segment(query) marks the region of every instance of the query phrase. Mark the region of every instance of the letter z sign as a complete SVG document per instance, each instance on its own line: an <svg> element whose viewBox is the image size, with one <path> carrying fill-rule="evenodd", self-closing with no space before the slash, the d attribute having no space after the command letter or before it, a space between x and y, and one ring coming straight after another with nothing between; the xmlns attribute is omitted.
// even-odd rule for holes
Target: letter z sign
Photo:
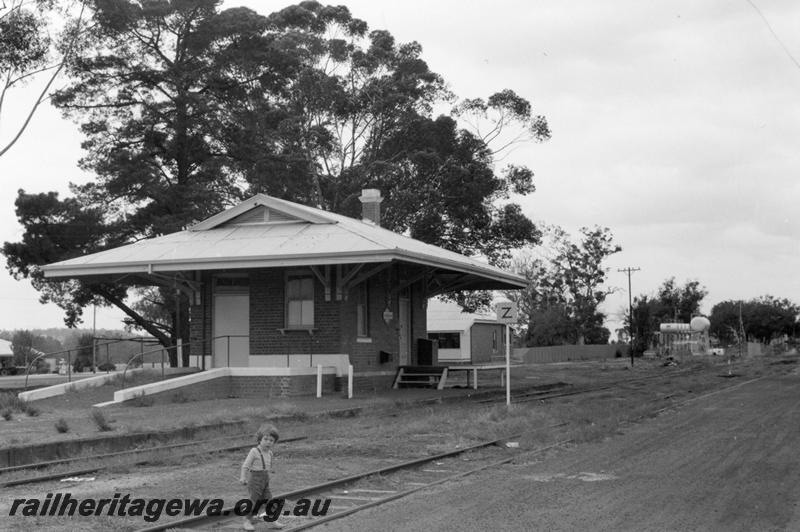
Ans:
<svg viewBox="0 0 800 532"><path fill-rule="evenodd" d="M516 304L512 302L502 302L495 305L496 314L496 318L498 322L508 324L516 324L518 315Z"/></svg>

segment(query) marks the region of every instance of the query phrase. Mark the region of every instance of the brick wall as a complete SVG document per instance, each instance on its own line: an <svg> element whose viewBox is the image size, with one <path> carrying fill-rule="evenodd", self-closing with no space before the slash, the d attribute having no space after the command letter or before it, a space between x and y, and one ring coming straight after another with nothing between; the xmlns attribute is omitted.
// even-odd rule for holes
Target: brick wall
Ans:
<svg viewBox="0 0 800 532"><path fill-rule="evenodd" d="M290 397L316 394L316 375L303 375L305 376L245 377L231 377L230 395L236 397L254 398L263 397ZM322 389L323 395L334 393L335 389L335 375L323 375L323 384Z"/></svg>
<svg viewBox="0 0 800 532"><path fill-rule="evenodd" d="M312 335L305 331L279 331L285 328L285 269L263 269L250 272L250 355L271 354L308 354L337 352L334 346L339 346L339 308L342 303L334 300L325 302L324 286L315 278L314 282L314 330Z"/></svg>
<svg viewBox="0 0 800 532"><path fill-rule="evenodd" d="M399 340L398 335L399 296L395 288L402 281L416 274L417 270L403 266L394 265L367 280L369 295L369 339L357 339L355 291L351 291L346 299L337 302L333 286L330 301L325 301L325 290L321 282L314 276L315 313L313 334L303 331L281 331L285 326L285 283L287 268L249 270L250 337L249 341L250 355L347 353L356 373L395 371L398 365ZM212 311L213 297L213 272L203 272L202 303L191 307L191 342L202 347L203 355L211 355L210 339L213 335ZM416 360L417 338L426 338L426 299L422 282L417 282L407 290L411 306L411 330L409 339L412 363ZM394 317L387 324L382 317L387 305ZM381 363L380 351L392 354L390 360ZM384 377L376 377L373 388L383 386Z"/></svg>
<svg viewBox="0 0 800 532"><path fill-rule="evenodd" d="M398 343L397 315L398 311L397 298L388 299L386 290L390 289L388 271L379 274L368 280L368 327L369 337L358 339L357 334L356 318L357 314L354 292L347 300L342 302L339 319L341 334L340 352L349 354L355 372L360 372L393 369L397 367ZM387 306L387 302L394 317L388 324L383 320L383 313ZM381 350L392 355L391 360L381 363L379 354Z"/></svg>

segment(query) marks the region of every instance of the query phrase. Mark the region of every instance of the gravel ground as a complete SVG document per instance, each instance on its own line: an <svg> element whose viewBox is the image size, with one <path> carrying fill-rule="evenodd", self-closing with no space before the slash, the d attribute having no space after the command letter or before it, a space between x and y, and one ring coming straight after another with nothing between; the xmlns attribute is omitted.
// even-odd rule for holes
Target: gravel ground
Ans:
<svg viewBox="0 0 800 532"><path fill-rule="evenodd" d="M503 530L610 530L653 531L717 530L721 531L800 530L800 464L797 459L797 447L800 434L800 375L767 377L691 402L685 406L629 428L621 434L603 442L576 446L543 458L523 458L502 469L481 474L322 526L319 530L436 530L440 531Z"/></svg>
<svg viewBox="0 0 800 532"><path fill-rule="evenodd" d="M719 377L723 368L711 362L698 365L698 373L644 386L624 387L619 393L610 391L545 403L529 402L506 409L504 405L482 406L458 403L409 408L389 394L374 401L387 409L394 403L395 413L367 413L349 418L313 417L280 422L283 437L306 435L309 439L277 446L272 491L283 492L420 456L431 455L479 441L520 432L520 452L567 438L582 442L567 453L547 453L555 460L584 455L592 463L593 455L619 458L604 465L576 462L540 469L539 458L516 464L498 473L468 478L455 486L417 497L335 525L340 530L446 529L460 523L459 529L516 528L521 530L540 529L581 529L581 519L596 519L610 499L597 500L594 513L581 513L585 506L577 496L565 497L577 487L605 486L642 477L641 472L619 468L641 447L654 453L640 459L639 464L658 463L656 459L681 431L663 421L677 418L677 414L648 419L655 411L703 392L732 384L732 380ZM0 530L134 530L146 524L140 518L100 517L64 519L49 517L7 517L13 498L43 498L48 493L70 493L77 498L110 498L115 492L149 499L163 497L224 498L228 505L243 497L244 489L236 481L244 452L184 459L165 459L162 463L145 466L120 466L110 471L93 475L94 481L56 482L0 490ZM538 380L583 382L617 380L622 375L640 376L675 370L654 364L640 364L632 371L616 366L594 364L577 367L544 368L533 375ZM787 373L795 369L796 357L781 365L772 360L759 360L739 365L740 379ZM127 408L136 415L167 416L180 420L182 407L196 411L209 402L170 405L173 409ZM676 441L683 457L702 447L701 425L709 420L702 419L689 432L699 434L694 440ZM631 487L623 492L632 502L644 494ZM626 521L599 521L604 526L633 524L635 516ZM758 404L766 405L781 398L777 391ZM621 444L642 430L644 436L630 444ZM573 519L551 513L566 507ZM679 410L702 409L703 400ZM549 513L531 515L533 506ZM558 487L562 490L546 496L547 489ZM660 427L655 435L648 433L648 427ZM615 512L627 507L618 501ZM657 480L645 488L657 488ZM721 399L734 392L719 393ZM682 480L693 485L687 474ZM699 464L687 464L687 471ZM613 449L603 455L606 445ZM492 513L494 506L503 511Z"/></svg>

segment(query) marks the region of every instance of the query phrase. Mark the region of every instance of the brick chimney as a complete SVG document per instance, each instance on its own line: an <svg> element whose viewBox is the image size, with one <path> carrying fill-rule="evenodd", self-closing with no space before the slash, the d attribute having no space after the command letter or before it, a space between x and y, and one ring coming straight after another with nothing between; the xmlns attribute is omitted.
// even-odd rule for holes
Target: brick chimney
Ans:
<svg viewBox="0 0 800 532"><path fill-rule="evenodd" d="M362 222L369 223L380 226L380 204L383 199L379 190L377 189L362 189L361 195L359 198L362 204Z"/></svg>

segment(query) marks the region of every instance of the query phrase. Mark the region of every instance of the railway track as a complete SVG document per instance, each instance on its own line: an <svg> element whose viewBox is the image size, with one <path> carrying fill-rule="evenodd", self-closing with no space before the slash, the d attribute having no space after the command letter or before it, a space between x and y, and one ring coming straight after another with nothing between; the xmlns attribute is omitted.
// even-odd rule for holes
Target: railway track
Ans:
<svg viewBox="0 0 800 532"><path fill-rule="evenodd" d="M235 439L247 440L247 443L240 443L219 447L212 447L196 451L168 455L169 459L180 459L216 453L236 451L253 446L253 437L249 435L237 435L151 448L138 449L80 457L70 458L11 467L0 469L0 475L31 469L41 469L81 461L90 463L94 461L122 456L150 455L145 458L141 458L125 463L125 465L142 465L164 458L163 452L190 446L195 447L204 444ZM103 464L75 469L13 479L4 481L0 480L0 487L8 487L25 485L95 473L121 465L118 463L112 464ZM300 436L281 439L279 444L305 440L307 436Z"/></svg>
<svg viewBox="0 0 800 532"><path fill-rule="evenodd" d="M279 519L285 525L284 532L303 530L405 497L421 490L511 462L521 453L517 449L503 445L510 439L504 438L474 445L466 448L400 463L289 492L275 495L275 499L282 499L286 502L280 509ZM151 527L139 530L139 532L153 532L169 530L216 530L239 527L243 518L237 514L234 506L223 509L220 515L200 516L167 522ZM306 506L296 504L301 500L308 500L313 497L317 511L309 513ZM524 453L535 454L568 442L559 442ZM268 529L268 523L257 524L257 530ZM305 508L304 512L298 512L298 508ZM330 501L326 507L323 501Z"/></svg>
<svg viewBox="0 0 800 532"><path fill-rule="evenodd" d="M122 457L149 456L149 458L135 459L124 465L142 465L158 459L163 452L188 447L195 449L200 446L238 439L246 440L251 436L243 434L234 435L197 441L186 442L151 448L136 449L78 457L0 468L0 487L11 487L95 473L120 464L96 465L45 474L30 476L3 481L2 478L10 473L27 470L48 468L73 463L91 463L95 464L99 461ZM596 386L588 386L566 389L560 388L519 393L512 396L512 402L517 403L548 400L563 397L599 392L633 384L638 385L657 379L670 378L688 373L693 370L687 369L679 371L633 379L620 380ZM238 450L252 446L252 441L247 443L209 448L188 453L170 455L174 459ZM473 400L478 404L490 404L500 402L501 398L491 397ZM281 443L305 439L305 436L281 440Z"/></svg>
<svg viewBox="0 0 800 532"><path fill-rule="evenodd" d="M633 379L627 379L609 382L593 386L588 386L560 388L549 390L543 390L524 392L512 395L511 399L513 403L517 403L535 401L541 401L563 397L592 393L614 389L629 385L637 386L661 379L667 379L685 375L694 371L692 368L672 372L665 374L652 375ZM505 402L505 397L489 397L473 401L479 404L488 404L501 402Z"/></svg>

